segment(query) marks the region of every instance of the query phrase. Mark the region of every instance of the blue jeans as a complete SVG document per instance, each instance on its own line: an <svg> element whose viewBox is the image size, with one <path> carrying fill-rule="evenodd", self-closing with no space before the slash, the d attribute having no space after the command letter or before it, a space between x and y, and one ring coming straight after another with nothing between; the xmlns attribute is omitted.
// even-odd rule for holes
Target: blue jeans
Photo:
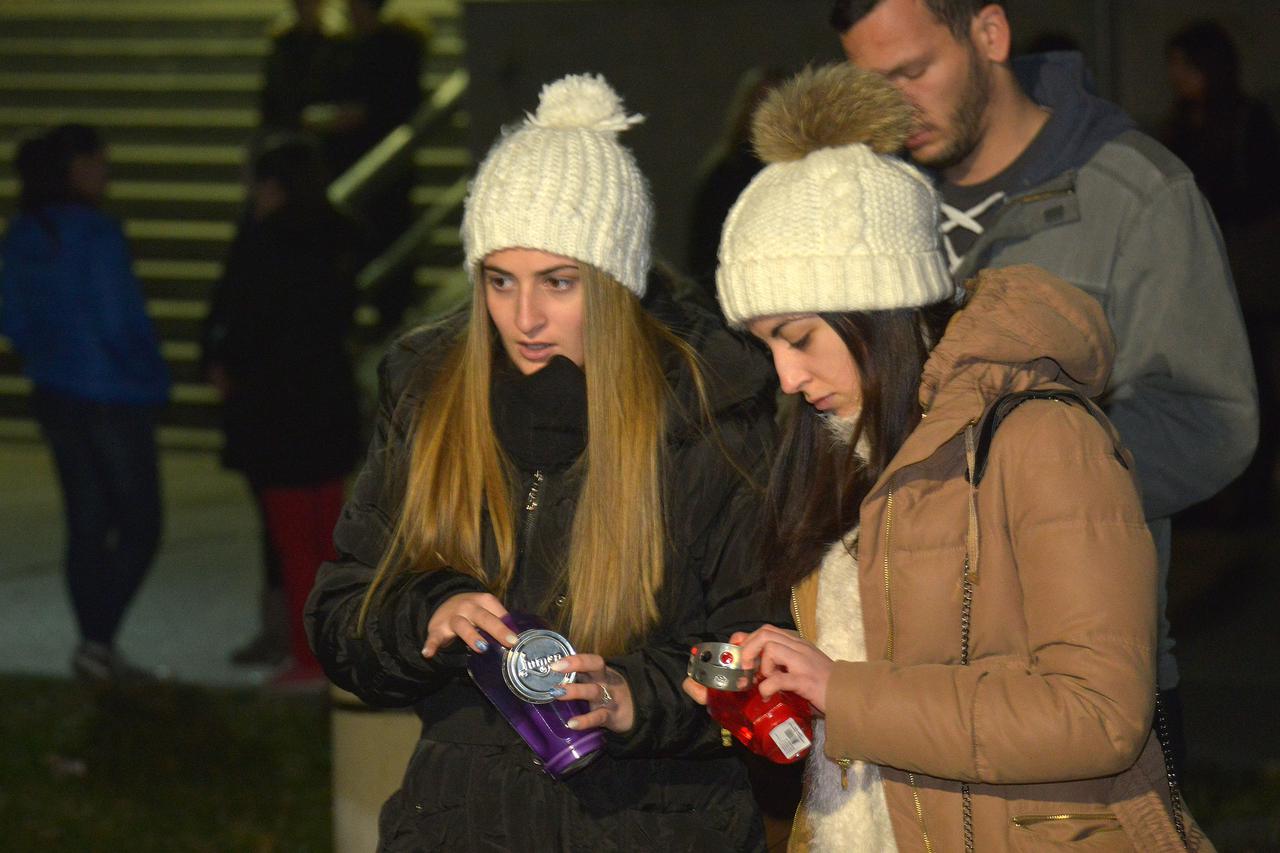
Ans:
<svg viewBox="0 0 1280 853"><path fill-rule="evenodd" d="M112 646L124 615L150 568L159 545L162 518L153 406L95 402L36 388L32 398L33 409L54 456L63 495L67 531L66 576L71 600L82 638Z"/></svg>

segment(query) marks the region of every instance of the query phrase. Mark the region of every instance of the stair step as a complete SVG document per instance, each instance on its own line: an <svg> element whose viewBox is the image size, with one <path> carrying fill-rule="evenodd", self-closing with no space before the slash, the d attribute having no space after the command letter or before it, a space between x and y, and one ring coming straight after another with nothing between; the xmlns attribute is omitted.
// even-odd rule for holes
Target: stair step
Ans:
<svg viewBox="0 0 1280 853"><path fill-rule="evenodd" d="M202 383L175 382L172 387L170 409L182 407L198 407L208 410L220 403L217 393L210 385ZM31 391L31 382L25 376L11 375L0 375L0 416L12 416L16 407L21 406L25 408ZM184 419L188 424L192 423L189 413Z"/></svg>
<svg viewBox="0 0 1280 853"><path fill-rule="evenodd" d="M288 3L226 0L183 0L179 2L132 2L120 0L7 0L0 8L0 20L7 36L56 37L83 38L90 25L95 36L114 38L160 33L172 37L266 37L272 30L289 23ZM412 22L429 22L442 29L460 17L460 0L431 0L412 2L400 0L392 16ZM340 24L341 16L326 15L329 24Z"/></svg>
<svg viewBox="0 0 1280 853"><path fill-rule="evenodd" d="M252 108L229 108L203 109L187 107L17 107L1 106L0 111L0 141L13 142L35 130L66 122L87 124L100 129L113 151L120 144L171 144L175 146L208 145L243 145L257 128L257 110ZM451 116L451 121L438 127L433 135L433 143L446 147L464 147L467 143L468 116L461 111Z"/></svg>
<svg viewBox="0 0 1280 853"><path fill-rule="evenodd" d="M81 107L20 107L0 106L0 138L13 140L35 129L50 127L63 122L87 124L98 128L110 144L145 140L152 143L169 142L241 144L257 125L256 109L140 108L121 107L109 108Z"/></svg>
<svg viewBox="0 0 1280 853"><path fill-rule="evenodd" d="M257 72L188 72L128 71L54 72L0 71L0 100L13 107L52 108L98 108L129 107L180 108L198 104L203 109L227 109L256 107L263 77ZM446 72L429 72L422 75L421 83L425 91L431 91L446 78Z"/></svg>
<svg viewBox="0 0 1280 853"><path fill-rule="evenodd" d="M218 145L157 145L124 143L112 145L109 150L114 189L125 181L196 182L238 182L242 181L246 146L240 144ZM434 145L418 149L415 155L415 179L420 186L454 182L460 173L470 170L473 164L470 152L462 146L449 147ZM0 175L12 175L16 142L0 140ZM3 195L11 192L4 187L14 185L14 179L9 179L9 185L0 179L0 209L5 209Z"/></svg>
<svg viewBox="0 0 1280 853"><path fill-rule="evenodd" d="M164 449L212 452L219 450L223 444L221 431L210 427L198 428L166 425L162 422L158 427L156 433L158 445ZM21 414L0 415L0 441L7 442L36 443L42 441L38 425L25 414L25 400L20 400ZM5 408L0 403L0 411Z"/></svg>
<svg viewBox="0 0 1280 853"><path fill-rule="evenodd" d="M269 19L286 17L290 6L287 0L186 0L176 3L171 0L6 0L1 17L40 19L129 19L170 21L190 19L208 21L224 19ZM395 14L411 17L425 14L433 19L458 17L461 11L462 0L398 0L393 5Z"/></svg>

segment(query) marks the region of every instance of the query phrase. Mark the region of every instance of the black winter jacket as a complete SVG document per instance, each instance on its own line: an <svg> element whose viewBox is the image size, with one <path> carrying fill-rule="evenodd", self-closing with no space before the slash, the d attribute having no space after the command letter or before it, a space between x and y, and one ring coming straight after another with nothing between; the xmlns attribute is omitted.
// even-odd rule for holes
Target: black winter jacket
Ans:
<svg viewBox="0 0 1280 853"><path fill-rule="evenodd" d="M686 416L698 410L692 380L674 353L668 354L668 379L677 401L667 432L667 572L661 595L661 625L631 652L608 661L627 678L635 701L637 722L628 735L607 737L607 754L564 782L554 782L534 765L533 755L465 675L465 649L457 642L428 661L420 655L432 610L452 594L484 590L478 581L450 570L407 574L397 579L382 604L370 612L362 638L354 632L360 604L389 537L401 493L406 433L418 401L452 334L437 328L410 333L395 345L381 365L381 409L368 459L335 531L339 561L322 565L305 614L313 647L332 680L372 705L414 705L423 721L422 739L399 791L383 809L381 830L383 850L763 850L761 826L736 750L722 746L719 729L681 690L690 645L788 617L766 598L762 572L750 548L757 495L712 440ZM696 349L701 357L720 442L740 466L761 473L773 433L773 375L763 355L702 311L659 297L648 309ZM565 551L577 497L577 466L541 472L537 515L521 548L517 575L504 602L509 609L536 612L553 624L564 599L551 583L550 563Z"/></svg>
<svg viewBox="0 0 1280 853"><path fill-rule="evenodd" d="M353 469L360 455L358 397L346 338L352 327L356 298L355 272L360 246L356 228L328 205L309 211L285 209L256 222L243 222L229 250L202 335L204 366L222 366L232 386L223 406L224 465L245 473L259 487L306 487L343 477Z"/></svg>

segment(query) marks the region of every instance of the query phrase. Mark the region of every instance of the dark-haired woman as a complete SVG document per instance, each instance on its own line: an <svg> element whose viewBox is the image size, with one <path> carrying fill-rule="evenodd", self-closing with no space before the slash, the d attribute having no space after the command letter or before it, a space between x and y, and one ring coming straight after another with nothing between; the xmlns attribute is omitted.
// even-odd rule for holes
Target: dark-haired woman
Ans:
<svg viewBox="0 0 1280 853"><path fill-rule="evenodd" d="M798 633L769 626L733 638L760 667L762 694L788 689L807 699L820 716L791 849L833 850L1174 850L1186 839L1208 847L1170 789L1152 721L1155 686L1155 559L1127 453L1090 397L1102 391L1115 346L1098 302L1032 266L986 271L971 283L967 305L944 324L954 294L938 246L936 196L925 177L895 158L913 118L885 79L842 65L803 74L767 100L756 118L755 143L769 164L744 192L728 217L720 251L719 296L728 322L748 328L770 350L784 392L804 397L793 413L770 481L762 533L764 557L779 590L790 590Z"/></svg>
<svg viewBox="0 0 1280 853"><path fill-rule="evenodd" d="M344 499L344 479L359 457L357 395L347 337L353 322L360 243L355 227L326 200L326 176L318 148L303 136L282 136L266 143L251 165L249 211L229 251L212 303L204 335L206 372L223 396L224 464L245 474L258 504L268 540L261 636L233 656L238 663L277 663L283 651L288 664L273 677L274 685L291 688L322 687L326 679L309 648L302 623L302 610L319 564L333 556L331 537Z"/></svg>
<svg viewBox="0 0 1280 853"><path fill-rule="evenodd" d="M416 705L424 727L400 788L381 812L382 851L762 850L763 832L742 765L705 713L680 692L691 644L766 620L761 573L746 548L754 496L740 467L764 456L772 429L772 381L762 357L712 318L657 294L647 309L652 209L646 180L616 135L635 122L603 79L581 74L546 86L537 112L499 139L477 172L466 205L461 233L473 291L468 311L400 339L383 362L381 408L367 463L335 533L340 559L321 568L306 614L315 650L334 682L376 705ZM516 640L501 618L513 610L534 615L566 635L578 652L554 665L577 676L558 697L590 703L570 726L604 732L604 753L577 773L557 782L466 674L467 655Z"/></svg>
<svg viewBox="0 0 1280 853"><path fill-rule="evenodd" d="M81 639L72 657L72 671L88 682L107 683L144 676L117 650L116 639L122 622L153 561L161 535L161 505L154 426L157 409L168 400L169 379L121 225L100 210L109 181L106 148L96 131L82 125L63 125L21 144L15 161L21 185L18 215L10 222L0 254L0 330L10 339L33 386L31 406L54 455L63 496L67 531L66 574Z"/></svg>

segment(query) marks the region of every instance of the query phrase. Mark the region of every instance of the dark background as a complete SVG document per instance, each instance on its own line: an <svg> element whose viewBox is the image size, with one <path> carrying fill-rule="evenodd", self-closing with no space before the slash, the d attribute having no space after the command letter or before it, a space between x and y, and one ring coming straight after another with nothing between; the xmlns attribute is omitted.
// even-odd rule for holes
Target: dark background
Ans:
<svg viewBox="0 0 1280 853"><path fill-rule="evenodd" d="M534 2L471 2L465 7L471 148L481 158L503 125L536 108L539 87L567 73L602 72L622 96L629 111L645 114L648 121L622 135L651 181L657 205L657 250L663 257L683 263L692 194L703 160L725 133L728 109L739 77L752 66L777 66L788 72L842 58L836 36L826 23L830 0L562 0ZM1011 0L1006 5L1018 50L1045 31L1066 34L1082 47L1102 93L1119 102L1149 130L1157 124L1170 104L1163 54L1165 39L1184 24L1204 16L1218 19L1238 40L1245 88L1280 107L1280 4L1277 0Z"/></svg>

